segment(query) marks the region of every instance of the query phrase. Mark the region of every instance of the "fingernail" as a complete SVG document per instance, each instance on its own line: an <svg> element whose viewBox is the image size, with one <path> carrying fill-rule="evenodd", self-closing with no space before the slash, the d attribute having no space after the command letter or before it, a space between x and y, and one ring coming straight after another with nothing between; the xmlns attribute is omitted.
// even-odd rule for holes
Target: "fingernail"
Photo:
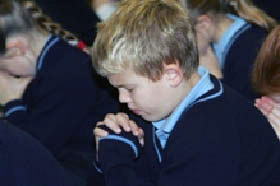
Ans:
<svg viewBox="0 0 280 186"><path fill-rule="evenodd" d="M128 133L130 131L130 127L125 127L125 129Z"/></svg>

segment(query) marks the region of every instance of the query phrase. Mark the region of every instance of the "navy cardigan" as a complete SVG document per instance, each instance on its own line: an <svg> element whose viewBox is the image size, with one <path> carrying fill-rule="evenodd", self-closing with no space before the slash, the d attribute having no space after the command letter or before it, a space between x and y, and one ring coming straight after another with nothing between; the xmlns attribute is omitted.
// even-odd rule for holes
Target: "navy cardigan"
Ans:
<svg viewBox="0 0 280 186"><path fill-rule="evenodd" d="M38 59L36 76L28 86L25 91L22 99L11 101L5 105L5 119L27 132L40 141L58 160L62 165L75 171L79 174L84 175L89 164L92 161L93 151L92 141L93 143L92 130L96 122L104 119L104 115L109 112L117 111L117 103L110 94L111 93L103 88L109 82L92 72L90 57L78 49L71 46L57 37L50 37L43 49L41 54Z"/></svg>
<svg viewBox="0 0 280 186"><path fill-rule="evenodd" d="M52 155L36 140L30 136L26 133L4 121L0 120L0 160L1 164L0 169L0 175L1 185L10 186L77 186L78 182L74 175L62 168Z"/></svg>
<svg viewBox="0 0 280 186"><path fill-rule="evenodd" d="M253 102L255 98L259 96L253 90L251 84L251 79L252 67L262 43L268 33L263 29L255 25L251 24L246 24L233 36L232 43L225 57L225 63L223 71L223 79L222 81L240 93ZM244 30L244 26L249 28L242 32Z"/></svg>
<svg viewBox="0 0 280 186"><path fill-rule="evenodd" d="M203 95L181 115L167 141L165 149L161 149L159 142L154 133L155 128L150 124L143 125L145 136L144 152L139 151L139 146L134 144L138 142L132 137L128 138L123 136L119 136L101 139L99 143L99 157L98 161L100 170L103 174L93 171L96 179L98 174L100 179L98 185L104 184L108 186L168 186L172 185L181 186L275 186L280 184L280 144L273 130L270 125L258 110L249 104L246 100L233 90L224 85L220 84L215 78L211 78L216 87ZM213 98L213 95L223 92L219 97Z"/></svg>

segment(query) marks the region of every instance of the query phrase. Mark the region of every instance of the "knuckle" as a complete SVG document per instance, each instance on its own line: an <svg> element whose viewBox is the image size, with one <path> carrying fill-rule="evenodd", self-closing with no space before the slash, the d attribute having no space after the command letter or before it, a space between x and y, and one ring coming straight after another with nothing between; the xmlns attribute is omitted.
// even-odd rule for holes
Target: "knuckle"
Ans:
<svg viewBox="0 0 280 186"><path fill-rule="evenodd" d="M119 117L126 119L128 119L128 115L125 113L121 112L117 114Z"/></svg>
<svg viewBox="0 0 280 186"><path fill-rule="evenodd" d="M115 116L115 114L113 113L107 113L105 116L105 120L107 118L111 118Z"/></svg>

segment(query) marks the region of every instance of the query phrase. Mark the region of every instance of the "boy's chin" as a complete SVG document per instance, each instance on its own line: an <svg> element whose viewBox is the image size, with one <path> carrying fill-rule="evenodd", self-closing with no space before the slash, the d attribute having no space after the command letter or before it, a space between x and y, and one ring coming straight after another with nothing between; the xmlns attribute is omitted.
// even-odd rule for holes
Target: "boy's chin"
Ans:
<svg viewBox="0 0 280 186"><path fill-rule="evenodd" d="M153 115L149 115L148 114L144 115L140 115L143 119L150 122L154 122L159 121L163 119L163 117Z"/></svg>

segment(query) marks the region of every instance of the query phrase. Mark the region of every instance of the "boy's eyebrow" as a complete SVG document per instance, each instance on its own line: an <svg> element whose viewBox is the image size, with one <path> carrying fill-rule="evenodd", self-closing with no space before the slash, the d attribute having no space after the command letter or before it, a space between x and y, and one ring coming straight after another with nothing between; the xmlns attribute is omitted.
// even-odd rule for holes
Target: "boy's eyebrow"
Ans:
<svg viewBox="0 0 280 186"><path fill-rule="evenodd" d="M111 82L111 85L115 88L123 88L125 86L122 84L112 84Z"/></svg>
<svg viewBox="0 0 280 186"><path fill-rule="evenodd" d="M128 88L134 85L130 84L120 84L118 85L112 85L116 88Z"/></svg>
<svg viewBox="0 0 280 186"><path fill-rule="evenodd" d="M126 82L128 83L125 82L121 83L120 81L113 81L113 79L108 78L108 80L113 87L116 88L127 88L128 87L135 86L135 84L130 83ZM119 82L119 85L118 83Z"/></svg>

